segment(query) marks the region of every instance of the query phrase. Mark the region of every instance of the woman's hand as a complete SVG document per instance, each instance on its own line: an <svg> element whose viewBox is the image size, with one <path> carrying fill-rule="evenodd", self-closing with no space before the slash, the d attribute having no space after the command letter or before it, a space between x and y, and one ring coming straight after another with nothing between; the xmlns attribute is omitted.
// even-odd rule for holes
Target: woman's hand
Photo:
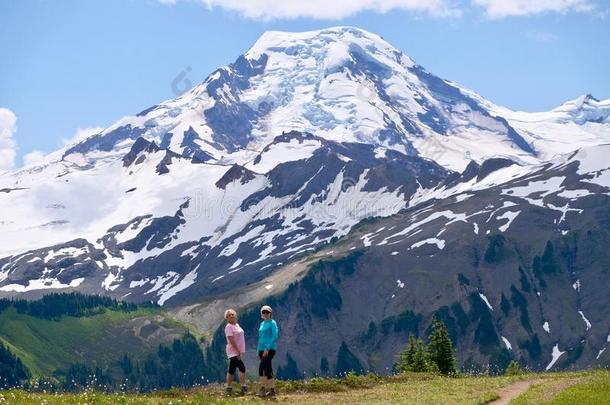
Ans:
<svg viewBox="0 0 610 405"><path fill-rule="evenodd" d="M267 356L269 351L268 350L264 350L262 354L262 357L266 357Z"/></svg>

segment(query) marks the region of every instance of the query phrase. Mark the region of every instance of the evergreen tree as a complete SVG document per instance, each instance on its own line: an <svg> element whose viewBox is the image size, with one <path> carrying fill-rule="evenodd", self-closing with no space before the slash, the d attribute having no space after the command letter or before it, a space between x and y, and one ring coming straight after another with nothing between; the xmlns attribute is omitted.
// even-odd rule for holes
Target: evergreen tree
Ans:
<svg viewBox="0 0 610 405"><path fill-rule="evenodd" d="M416 371L413 368L414 359L419 346L417 340L410 334L406 351L403 359L402 366L400 367L401 363L399 360L399 367L402 368L402 371Z"/></svg>
<svg viewBox="0 0 610 405"><path fill-rule="evenodd" d="M129 312L137 310L138 306L137 304L119 301L111 298L97 295L86 295L76 292L71 293L54 293L46 295L39 299L33 301L4 299L0 299L0 312L10 307L14 307L17 312L39 318L57 320L63 315L78 317L82 317L91 316L105 312L108 309L115 311ZM139 306L151 306L146 304Z"/></svg>
<svg viewBox="0 0 610 405"><path fill-rule="evenodd" d="M431 363L426 349L421 339L417 339L410 335L406 350L400 353L398 359L396 366L396 371L401 372L405 372L409 371L414 372L419 372L432 371L434 368Z"/></svg>
<svg viewBox="0 0 610 405"><path fill-rule="evenodd" d="M298 369L296 361L292 357L288 352L286 355L286 364L282 367L278 367L277 374L277 378L283 380L298 380L302 377Z"/></svg>
<svg viewBox="0 0 610 405"><path fill-rule="evenodd" d="M501 295L501 308L505 316L508 316L510 312L510 304L503 292Z"/></svg>
<svg viewBox="0 0 610 405"><path fill-rule="evenodd" d="M125 353L119 364L125 376L127 376L131 374L133 370L133 364L131 358L126 354Z"/></svg>
<svg viewBox="0 0 610 405"><path fill-rule="evenodd" d="M524 270L520 264L518 268L520 275L520 281L522 288L523 292L530 292L531 290L531 285L526 275Z"/></svg>
<svg viewBox="0 0 610 405"><path fill-rule="evenodd" d="M328 376L330 370L329 365L328 359L324 356L321 358L320 365L320 371L323 376Z"/></svg>
<svg viewBox="0 0 610 405"><path fill-rule="evenodd" d="M20 359L16 356L0 341L0 389L10 388L18 386L22 383L21 382L30 378L30 373L26 366L22 363Z"/></svg>
<svg viewBox="0 0 610 405"><path fill-rule="evenodd" d="M501 235L494 235L492 236L488 236L489 243L485 253L484 258L487 263L493 264L498 263L502 261L506 255L506 251L505 246L506 239Z"/></svg>
<svg viewBox="0 0 610 405"><path fill-rule="evenodd" d="M559 265L555 259L554 248L552 242L548 240L543 255L541 259L542 269L543 272L549 274L554 273L560 271Z"/></svg>
<svg viewBox="0 0 610 405"><path fill-rule="evenodd" d="M112 382L110 375L98 367L93 368L81 363L77 363L70 366L66 373L63 385L63 389L67 391L78 391L87 389L104 390L108 390L111 388Z"/></svg>
<svg viewBox="0 0 610 405"><path fill-rule="evenodd" d="M336 369L336 374L341 376L351 372L358 374L364 374L364 369L361 364L357 357L351 352L344 341L343 341L338 352L337 358Z"/></svg>
<svg viewBox="0 0 610 405"><path fill-rule="evenodd" d="M520 310L521 314L520 319L523 326L526 331L530 332L532 331L531 324L529 318L528 309L527 311L528 304L526 299L520 291L516 288L514 284L511 287L511 301L513 305Z"/></svg>
<svg viewBox="0 0 610 405"><path fill-rule="evenodd" d="M441 373L447 375L456 373L456 361L451 342L446 327L444 323L434 318L432 322L432 332L429 337L428 351L430 356L430 360L436 365Z"/></svg>

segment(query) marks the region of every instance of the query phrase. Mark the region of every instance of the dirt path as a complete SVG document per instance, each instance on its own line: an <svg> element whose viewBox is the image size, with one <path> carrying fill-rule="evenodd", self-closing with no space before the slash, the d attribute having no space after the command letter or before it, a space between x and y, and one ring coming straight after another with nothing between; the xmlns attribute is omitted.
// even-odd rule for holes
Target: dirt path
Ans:
<svg viewBox="0 0 610 405"><path fill-rule="evenodd" d="M498 391L500 398L489 403L491 405L506 405L512 400L524 393L530 388L532 384L539 382L539 380L527 380L523 381L519 381L503 388Z"/></svg>

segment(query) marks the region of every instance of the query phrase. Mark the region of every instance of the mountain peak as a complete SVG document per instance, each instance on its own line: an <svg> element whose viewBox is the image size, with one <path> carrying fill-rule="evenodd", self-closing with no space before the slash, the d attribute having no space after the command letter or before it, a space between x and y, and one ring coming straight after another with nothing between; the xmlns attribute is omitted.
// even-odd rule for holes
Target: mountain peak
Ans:
<svg viewBox="0 0 610 405"><path fill-rule="evenodd" d="M372 144L396 150L403 153L431 158L452 169L462 171L471 159L480 162L492 156L513 156L517 149L520 158L531 158L536 153L504 119L490 114L482 98L432 74L377 35L355 27L340 26L305 32L266 31L247 52L230 65L217 69L199 86L177 99L168 101L121 121L111 129L68 150L84 153L90 150L109 151L141 136L158 144L162 149L170 149L189 157L201 152L216 158L226 154L242 153L246 150L260 150L279 134L292 131L306 132L330 141ZM472 142L474 136L495 146L464 158L464 138ZM447 140L450 135L454 146L443 145L449 153L438 153L439 139Z"/></svg>
<svg viewBox="0 0 610 405"><path fill-rule="evenodd" d="M371 40L385 41L378 35L356 27L346 26L336 26L323 29L299 32L270 30L263 33L255 43L253 48L264 48L281 46L291 42L307 41L317 38L325 37L329 40L347 40L355 38L367 38Z"/></svg>
<svg viewBox="0 0 610 405"><path fill-rule="evenodd" d="M561 121L573 121L578 124L583 124L587 122L602 123L607 123L610 118L610 99L600 100L589 94L579 96L575 99L567 101L552 111L561 115Z"/></svg>
<svg viewBox="0 0 610 405"><path fill-rule="evenodd" d="M565 102L554 110L562 110L560 111L580 109L588 105L595 107L597 107L599 103L604 103L604 101L601 101L589 93L580 96L574 99L569 100Z"/></svg>
<svg viewBox="0 0 610 405"><path fill-rule="evenodd" d="M322 49L335 48L337 43L341 43L345 45L356 44L366 47L370 52L387 52L392 54L400 52L378 35L356 27L348 26L336 26L323 29L303 32L271 31L264 32L246 54L246 58L258 59L262 53L275 52L282 52L287 54L293 56L302 52L304 48L310 47L321 51Z"/></svg>
<svg viewBox="0 0 610 405"><path fill-rule="evenodd" d="M585 101L591 101L600 102L600 100L596 98L592 95L588 93L588 94L585 95L584 98Z"/></svg>

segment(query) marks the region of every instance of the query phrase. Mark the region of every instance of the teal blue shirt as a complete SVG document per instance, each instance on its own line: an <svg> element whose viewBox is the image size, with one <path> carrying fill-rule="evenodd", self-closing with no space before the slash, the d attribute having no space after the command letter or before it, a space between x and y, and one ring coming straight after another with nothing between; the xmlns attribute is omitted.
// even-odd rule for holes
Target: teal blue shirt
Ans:
<svg viewBox="0 0 610 405"><path fill-rule="evenodd" d="M276 342L278 338L279 334L279 330L276 322L272 319L268 320L262 321L259 328L259 333L257 351L272 350L276 350Z"/></svg>

